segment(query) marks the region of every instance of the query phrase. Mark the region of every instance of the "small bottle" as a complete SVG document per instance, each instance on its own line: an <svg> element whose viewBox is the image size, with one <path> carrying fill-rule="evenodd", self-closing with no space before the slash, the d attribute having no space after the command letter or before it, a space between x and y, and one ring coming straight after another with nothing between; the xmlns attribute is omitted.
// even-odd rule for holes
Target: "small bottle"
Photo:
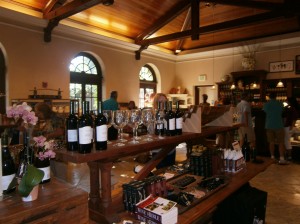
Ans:
<svg viewBox="0 0 300 224"><path fill-rule="evenodd" d="M75 113L75 103L76 102L72 101L70 103L70 112L68 117L66 120L66 136L67 150L72 151L77 151L78 149L78 132L77 128L78 124L78 119Z"/></svg>
<svg viewBox="0 0 300 224"><path fill-rule="evenodd" d="M96 137L95 146L96 150L103 150L107 149L108 130L107 125L107 120L105 116L103 115L102 110L102 103L103 102L99 101L98 109L98 113L95 119L95 133Z"/></svg>
<svg viewBox="0 0 300 224"><path fill-rule="evenodd" d="M183 112L180 110L179 105L179 101L177 101L176 104L175 119L175 125L176 135L181 135L182 133L183 117Z"/></svg>
<svg viewBox="0 0 300 224"><path fill-rule="evenodd" d="M85 101L83 101L82 104L82 114L79 119L78 122L78 131L79 147L78 151L83 154L91 152L93 144L92 143L92 138L93 140L92 134L92 130L93 122L91 116L90 116L88 111L89 107L89 102Z"/></svg>
<svg viewBox="0 0 300 224"><path fill-rule="evenodd" d="M250 146L247 138L247 134L245 134L244 138L244 142L242 146L242 151L244 159L246 162L250 161Z"/></svg>
<svg viewBox="0 0 300 224"><path fill-rule="evenodd" d="M2 187L3 193L8 193L12 192L16 189L16 185L12 185L12 180L13 182L16 173L16 169L13 158L12 157L9 150L8 145L8 135L4 133L1 138L2 146L1 152L2 154Z"/></svg>
<svg viewBox="0 0 300 224"><path fill-rule="evenodd" d="M166 128L166 132L165 135L168 136L172 136L176 135L175 124L175 114L172 110L172 101L169 101L168 106L168 110L165 116L166 124L167 124Z"/></svg>

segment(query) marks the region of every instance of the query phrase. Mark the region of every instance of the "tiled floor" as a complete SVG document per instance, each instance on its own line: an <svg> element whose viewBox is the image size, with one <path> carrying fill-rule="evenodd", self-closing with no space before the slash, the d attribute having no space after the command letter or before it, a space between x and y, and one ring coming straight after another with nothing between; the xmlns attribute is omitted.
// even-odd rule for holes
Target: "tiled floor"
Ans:
<svg viewBox="0 0 300 224"><path fill-rule="evenodd" d="M300 164L292 163L289 165L282 165L272 164L265 172L261 173L251 180L251 185L268 193L266 216L266 224L296 224L300 223ZM57 176L66 180L72 184L77 186L89 192L89 173L87 165L83 164L74 164L70 163L66 164L60 163L56 163L53 167L53 171ZM116 162L115 162L112 174L112 190L121 187L123 183L127 183L133 178L134 174L133 172L134 166L138 164L134 159L128 157ZM184 147L177 149L177 158L179 162L184 159L185 151Z"/></svg>

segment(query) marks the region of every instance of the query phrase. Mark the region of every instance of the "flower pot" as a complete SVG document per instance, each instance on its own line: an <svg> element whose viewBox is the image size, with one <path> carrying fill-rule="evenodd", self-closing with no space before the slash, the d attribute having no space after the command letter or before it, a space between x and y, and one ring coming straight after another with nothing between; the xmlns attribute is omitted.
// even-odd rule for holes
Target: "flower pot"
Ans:
<svg viewBox="0 0 300 224"><path fill-rule="evenodd" d="M41 184L45 183L50 182L51 177L50 164L50 160L48 159L41 160L37 158L36 157L35 163L35 167L44 172L44 176L41 182L40 182Z"/></svg>
<svg viewBox="0 0 300 224"><path fill-rule="evenodd" d="M32 190L28 196L26 197L22 197L22 201L27 202L36 200L38 198L39 186L40 185L36 185Z"/></svg>

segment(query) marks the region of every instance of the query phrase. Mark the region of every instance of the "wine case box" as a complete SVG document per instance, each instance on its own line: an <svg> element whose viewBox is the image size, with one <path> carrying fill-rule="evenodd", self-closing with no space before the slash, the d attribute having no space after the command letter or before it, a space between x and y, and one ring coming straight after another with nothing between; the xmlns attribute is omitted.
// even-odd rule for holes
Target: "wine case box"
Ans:
<svg viewBox="0 0 300 224"><path fill-rule="evenodd" d="M244 159L243 157L241 158L236 160L228 159L224 159L224 163L225 171L228 172L236 172L240 171L243 167L245 162L244 163Z"/></svg>

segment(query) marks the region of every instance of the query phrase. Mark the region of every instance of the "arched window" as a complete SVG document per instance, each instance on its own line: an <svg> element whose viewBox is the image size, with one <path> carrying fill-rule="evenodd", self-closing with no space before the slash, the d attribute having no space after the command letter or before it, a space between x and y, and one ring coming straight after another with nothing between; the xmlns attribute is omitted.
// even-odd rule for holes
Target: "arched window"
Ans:
<svg viewBox="0 0 300 224"><path fill-rule="evenodd" d="M152 100L154 100L150 97L153 96L156 92L156 84L157 86L156 76L154 71L152 67L148 65L144 65L141 69L139 75L140 82L139 101L139 106L140 108L147 107L152 107Z"/></svg>
<svg viewBox="0 0 300 224"><path fill-rule="evenodd" d="M102 77L101 68L98 62L95 57L90 54L82 52L75 57L71 62L69 67L70 73L70 99L79 99L80 105L82 101L90 101L90 110L95 113L97 112L98 100L102 100Z"/></svg>

